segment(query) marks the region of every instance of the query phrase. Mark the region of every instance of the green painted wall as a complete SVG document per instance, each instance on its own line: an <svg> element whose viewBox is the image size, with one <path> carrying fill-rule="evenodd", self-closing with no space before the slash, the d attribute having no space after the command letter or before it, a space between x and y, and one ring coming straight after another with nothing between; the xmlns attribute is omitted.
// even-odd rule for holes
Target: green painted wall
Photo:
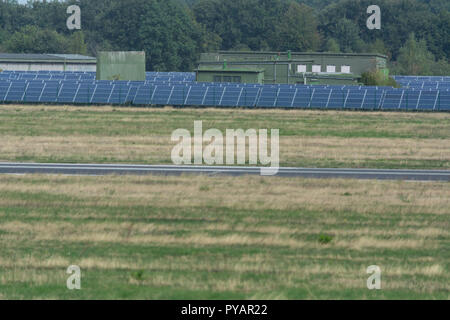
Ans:
<svg viewBox="0 0 450 320"><path fill-rule="evenodd" d="M251 71L227 69L223 70L196 70L197 74L197 82L224 82L247 83L257 83L262 84L264 77L264 71ZM221 78L219 81L217 77Z"/></svg>
<svg viewBox="0 0 450 320"><path fill-rule="evenodd" d="M359 79L364 72L377 69L386 69L387 57L377 54L346 54L324 53L298 53L294 52L290 53L264 52L243 52L221 51L217 53L203 53L199 62L199 70L203 67L220 67L226 60L226 65L231 68L238 66L244 68L260 68L264 70L264 76L263 83L270 84L274 84L287 83L291 84L298 83L304 83L304 78L303 73L298 72L298 65L306 65L307 83L311 82L310 78L316 75L312 73L313 65L321 65L321 76L319 84L357 84ZM335 66L335 73L331 74L322 74L326 72L328 66ZM342 74L342 66L349 66L351 74Z"/></svg>
<svg viewBox="0 0 450 320"><path fill-rule="evenodd" d="M133 52L99 52L97 59L97 80L122 80L141 81L145 81L146 76L145 69L145 52L131 51Z"/></svg>

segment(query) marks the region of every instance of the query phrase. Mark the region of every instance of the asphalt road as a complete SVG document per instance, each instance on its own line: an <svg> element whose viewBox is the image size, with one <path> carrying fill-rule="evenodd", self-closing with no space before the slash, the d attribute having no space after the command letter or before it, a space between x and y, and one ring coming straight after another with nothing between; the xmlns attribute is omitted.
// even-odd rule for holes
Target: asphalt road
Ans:
<svg viewBox="0 0 450 320"><path fill-rule="evenodd" d="M205 166L170 166L156 165L152 166L142 165L118 165L96 164L46 164L24 163L0 163L0 174L49 174L72 175L106 175L110 174L121 175L147 175L151 174L170 175L192 174L221 175L241 176L242 175L261 175L261 168L257 167L233 167ZM407 180L430 181L450 181L450 170L383 170L361 169L324 169L302 168L280 168L277 176L282 177L328 178L372 179L389 180Z"/></svg>

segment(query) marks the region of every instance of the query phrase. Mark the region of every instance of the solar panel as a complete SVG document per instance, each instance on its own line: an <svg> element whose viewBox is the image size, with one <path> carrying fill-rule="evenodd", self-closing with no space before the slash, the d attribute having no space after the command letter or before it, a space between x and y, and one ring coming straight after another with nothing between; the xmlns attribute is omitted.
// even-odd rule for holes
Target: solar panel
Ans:
<svg viewBox="0 0 450 320"><path fill-rule="evenodd" d="M111 94L108 101L109 104L122 104L126 103L127 98L130 88L127 83L128 82L119 81L115 83L114 82Z"/></svg>
<svg viewBox="0 0 450 320"><path fill-rule="evenodd" d="M406 89L408 90L404 90L404 92L400 105L400 109L405 110L414 110L417 108L421 91Z"/></svg>
<svg viewBox="0 0 450 320"><path fill-rule="evenodd" d="M41 81L32 81L30 82L29 82L24 94L23 101L24 102L39 102L40 97L41 97L44 86L44 83Z"/></svg>
<svg viewBox="0 0 450 320"><path fill-rule="evenodd" d="M225 86L224 91L219 104L221 106L229 106L227 107L237 106L241 96L244 89L242 88L230 86L231 87Z"/></svg>
<svg viewBox="0 0 450 320"><path fill-rule="evenodd" d="M305 108L310 107L310 105L312 98L315 89L299 87L294 97L294 100L292 106L298 108Z"/></svg>
<svg viewBox="0 0 450 320"><path fill-rule="evenodd" d="M12 81L4 100L10 102L22 102L25 91L28 85L28 83L24 81L15 80L13 81Z"/></svg>
<svg viewBox="0 0 450 320"><path fill-rule="evenodd" d="M11 82L7 81L0 81L0 99L1 101L5 101L6 94L7 94L11 85Z"/></svg>
<svg viewBox="0 0 450 320"><path fill-rule="evenodd" d="M440 91L439 94L437 102L436 110L443 111L450 111L450 92L448 91Z"/></svg>
<svg viewBox="0 0 450 320"><path fill-rule="evenodd" d="M327 108L335 109L339 109L344 107L346 98L348 93L347 90L332 89L331 91Z"/></svg>
<svg viewBox="0 0 450 320"><path fill-rule="evenodd" d="M395 90L389 90L385 91L384 97L382 103L382 109L387 109L385 110L391 109L391 110L400 108L400 103L403 97L404 91L405 90L397 90L393 89Z"/></svg>
<svg viewBox="0 0 450 320"><path fill-rule="evenodd" d="M55 81L51 80L52 81L46 81L44 82L44 86L42 94L39 100L39 102L47 102L49 103L56 102L62 85L59 81Z"/></svg>
<svg viewBox="0 0 450 320"><path fill-rule="evenodd" d="M249 86L244 86L239 94L239 98L237 104L237 106L246 107L254 107L262 89L261 87Z"/></svg>
<svg viewBox="0 0 450 320"><path fill-rule="evenodd" d="M136 89L136 93L133 100L133 104L140 105L150 105L152 97L155 91L155 87L151 85L141 85Z"/></svg>
<svg viewBox="0 0 450 320"><path fill-rule="evenodd" d="M197 85L193 85L195 86L191 86L191 89L188 94L185 105L196 106L198 106L203 105L206 93L206 87Z"/></svg>
<svg viewBox="0 0 450 320"><path fill-rule="evenodd" d="M111 84L107 83L98 83L95 88L94 91L91 101L92 103L107 104L111 95L113 87Z"/></svg>
<svg viewBox="0 0 450 320"><path fill-rule="evenodd" d="M212 106L219 105L221 99L224 91L224 87L214 85L208 87L206 93L204 100L202 104L203 105L208 106Z"/></svg>
<svg viewBox="0 0 450 320"><path fill-rule="evenodd" d="M160 105L167 105L171 94L173 90L173 87L169 85L158 85L155 87L155 91L151 100L151 104Z"/></svg>
<svg viewBox="0 0 450 320"><path fill-rule="evenodd" d="M311 100L310 105L310 106L314 108L326 108L328 104L330 97L331 93L331 89L326 89L318 88L314 90Z"/></svg>
<svg viewBox="0 0 450 320"><path fill-rule="evenodd" d="M353 89L348 89L348 94L346 98L344 108L351 109L361 109L363 104L363 101L366 95L367 90Z"/></svg>
<svg viewBox="0 0 450 320"><path fill-rule="evenodd" d="M83 104L90 103L92 99L94 91L95 91L95 86L90 83L80 83L80 85L76 93L74 100L75 103Z"/></svg>
<svg viewBox="0 0 450 320"><path fill-rule="evenodd" d="M423 110L434 110L436 107L437 102L438 98L437 95L438 91L422 91L420 95L418 106L418 109Z"/></svg>
<svg viewBox="0 0 450 320"><path fill-rule="evenodd" d="M75 97L79 86L79 84L75 82L63 82L61 88L59 91L59 94L56 100L57 102L68 103L73 103Z"/></svg>
<svg viewBox="0 0 450 320"><path fill-rule="evenodd" d="M265 86L267 87L263 87L261 91L257 103L256 101L256 106L259 107L273 107L275 106L279 90L281 90L276 87L269 87Z"/></svg>
<svg viewBox="0 0 450 320"><path fill-rule="evenodd" d="M296 89L286 86L284 87L280 87L275 103L276 108L277 107L291 107L296 90Z"/></svg>
<svg viewBox="0 0 450 320"><path fill-rule="evenodd" d="M366 92L366 94L362 104L362 109L369 110L378 110L381 106L381 102L383 95L384 92L382 90L378 90L368 89Z"/></svg>

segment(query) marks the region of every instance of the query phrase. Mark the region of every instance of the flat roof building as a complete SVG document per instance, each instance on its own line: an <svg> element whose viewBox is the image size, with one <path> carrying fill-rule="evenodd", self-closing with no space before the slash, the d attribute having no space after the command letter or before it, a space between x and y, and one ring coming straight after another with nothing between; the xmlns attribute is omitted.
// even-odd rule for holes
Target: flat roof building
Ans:
<svg viewBox="0 0 450 320"><path fill-rule="evenodd" d="M294 52L250 52L228 51L220 51L216 53L202 53L197 70L197 82L240 82L270 84L293 84L297 83L308 84L357 84L364 72L374 70L387 70L387 56L369 53L328 53L308 52L304 53ZM258 70L257 76L248 76L249 70ZM239 68L242 71L240 75Z"/></svg>
<svg viewBox="0 0 450 320"><path fill-rule="evenodd" d="M97 60L93 57L75 54L24 54L4 53L0 53L0 69L8 71L72 71L95 72Z"/></svg>

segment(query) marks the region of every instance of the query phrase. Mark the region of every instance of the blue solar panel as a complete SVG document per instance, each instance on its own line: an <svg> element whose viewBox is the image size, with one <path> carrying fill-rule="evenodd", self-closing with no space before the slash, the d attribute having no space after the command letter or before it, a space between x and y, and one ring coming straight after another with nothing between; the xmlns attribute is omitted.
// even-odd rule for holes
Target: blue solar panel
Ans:
<svg viewBox="0 0 450 320"><path fill-rule="evenodd" d="M362 104L362 109L369 110L377 110L381 108L381 104L383 95L383 91L381 90L373 90L368 89Z"/></svg>
<svg viewBox="0 0 450 320"><path fill-rule="evenodd" d="M328 103L327 108L335 109L339 109L344 107L346 98L348 93L347 90L345 90L333 89L330 94L329 102Z"/></svg>
<svg viewBox="0 0 450 320"><path fill-rule="evenodd" d="M252 86L248 86L241 89L243 90L239 93L239 98L237 104L237 106L246 107L254 107L262 89L263 88Z"/></svg>
<svg viewBox="0 0 450 320"><path fill-rule="evenodd" d="M278 107L292 107L293 100L296 90L295 88L289 88L285 87L287 88L280 88L280 89L275 105Z"/></svg>
<svg viewBox="0 0 450 320"><path fill-rule="evenodd" d="M81 103L79 104L87 103L91 103L92 98L96 87L89 83L81 83L76 93L74 100L75 103Z"/></svg>
<svg viewBox="0 0 450 320"><path fill-rule="evenodd" d="M393 89L395 90L387 90L385 93L382 104L382 109L392 109L392 110L401 108L400 107L400 103L403 97L404 91L405 90L397 90Z"/></svg>
<svg viewBox="0 0 450 320"><path fill-rule="evenodd" d="M191 89L188 94L185 105L196 106L198 106L203 105L206 93L206 87L197 85L196 86L192 86Z"/></svg>
<svg viewBox="0 0 450 320"><path fill-rule="evenodd" d="M349 89L346 97L345 102L344 108L349 109L361 109L364 98L366 94L366 90L354 89Z"/></svg>
<svg viewBox="0 0 450 320"><path fill-rule="evenodd" d="M158 85L155 87L155 91L151 100L151 104L160 105L167 105L171 94L172 94L173 88L172 86L168 85Z"/></svg>
<svg viewBox="0 0 450 320"><path fill-rule="evenodd" d="M418 106L419 98L421 91L408 90L404 90L404 92L400 105L400 109L405 110L416 110Z"/></svg>
<svg viewBox="0 0 450 320"><path fill-rule="evenodd" d="M314 90L311 101L310 106L314 108L326 108L330 99L331 93L331 89L323 89L319 88Z"/></svg>
<svg viewBox="0 0 450 320"><path fill-rule="evenodd" d="M24 97L26 88L28 85L28 83L24 81L12 81L11 85L9 88L4 100L10 102L22 102Z"/></svg>
<svg viewBox="0 0 450 320"><path fill-rule="evenodd" d="M155 87L151 85L142 85L137 88L136 93L134 97L133 104L140 105L150 105L151 103L152 97L155 91Z"/></svg>
<svg viewBox="0 0 450 320"><path fill-rule="evenodd" d="M95 72L0 72L0 101L14 102L73 103L125 104L129 103L140 104L210 106L280 107L311 108L328 108L339 109L344 108L374 110L382 109L405 110L449 110L450 77L396 77L398 82L406 83L412 89L394 89L390 87L370 87L331 85L310 86L289 84L273 85L222 83L188 83L195 81L195 74L191 73L155 72L146 74L148 81L95 81Z"/></svg>
<svg viewBox="0 0 450 320"><path fill-rule="evenodd" d="M214 85L209 87L208 86L205 98L202 104L203 105L208 106L212 106L219 105L221 99L223 95L224 89L224 87Z"/></svg>
<svg viewBox="0 0 450 320"><path fill-rule="evenodd" d="M433 110L436 108L437 100L437 91L422 91L420 95L419 101L419 105L418 105L420 110Z"/></svg>
<svg viewBox="0 0 450 320"><path fill-rule="evenodd" d="M113 87L111 84L107 83L100 83L95 87L94 92L91 101L92 103L107 104L111 95Z"/></svg>
<svg viewBox="0 0 450 320"><path fill-rule="evenodd" d="M130 89L130 88L127 83L128 82L117 81L117 82L113 84L113 86L111 94L108 101L109 104L125 104L127 100L128 93Z"/></svg>
<svg viewBox="0 0 450 320"><path fill-rule="evenodd" d="M57 98L61 89L62 85L59 81L56 81L52 80L50 81L45 81L43 91L39 101L41 102L45 102L52 103L57 101Z"/></svg>
<svg viewBox="0 0 450 320"><path fill-rule="evenodd" d="M258 100L256 104L257 107L274 107L277 99L278 93L280 89L276 87L272 88L273 87L263 87L259 96Z"/></svg>
<svg viewBox="0 0 450 320"><path fill-rule="evenodd" d="M226 86L224 90L223 96L221 98L219 105L222 106L229 106L227 107L237 106L240 99L244 90L244 88L234 87L230 87Z"/></svg>
<svg viewBox="0 0 450 320"><path fill-rule="evenodd" d="M437 102L436 110L443 111L450 111L450 91L443 91L439 93L439 94Z"/></svg>
<svg viewBox="0 0 450 320"><path fill-rule="evenodd" d="M314 91L314 90L315 89L299 87L294 97L293 106L292 104L293 107L304 108L310 107L310 105Z"/></svg>
<svg viewBox="0 0 450 320"><path fill-rule="evenodd" d="M44 83L40 81L31 81L33 82L29 82L24 94L23 101L26 102L39 102L41 97L44 86Z"/></svg>
<svg viewBox="0 0 450 320"><path fill-rule="evenodd" d="M58 94L57 102L72 103L73 103L75 97L80 84L74 81L66 81L61 83L61 87L59 91L59 96Z"/></svg>

